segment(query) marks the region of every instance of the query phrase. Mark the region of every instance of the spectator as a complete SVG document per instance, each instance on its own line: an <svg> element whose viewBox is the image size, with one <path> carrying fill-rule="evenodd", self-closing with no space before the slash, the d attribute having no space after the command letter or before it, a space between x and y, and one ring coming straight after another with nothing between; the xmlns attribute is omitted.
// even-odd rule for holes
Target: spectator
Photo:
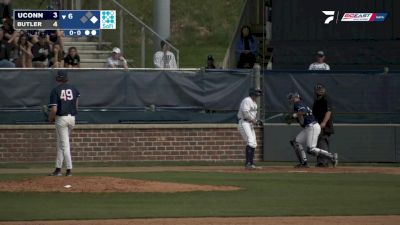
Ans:
<svg viewBox="0 0 400 225"><path fill-rule="evenodd" d="M47 30L46 32L45 30L46 35L46 39L50 46L51 50L52 48L55 44L59 44L63 50L64 45L63 44L63 35L64 35L62 31L58 30Z"/></svg>
<svg viewBox="0 0 400 225"><path fill-rule="evenodd" d="M214 59L212 55L208 55L207 60L207 64L206 69L216 69L216 66L214 64Z"/></svg>
<svg viewBox="0 0 400 225"><path fill-rule="evenodd" d="M51 51L50 56L50 60L49 67L58 68L62 68L64 65L64 52L60 45L60 44L57 43L53 45L52 53Z"/></svg>
<svg viewBox="0 0 400 225"><path fill-rule="evenodd" d="M330 66L329 65L325 63L325 55L323 51L318 51L317 54L317 61L313 63L309 66L309 70L330 70Z"/></svg>
<svg viewBox="0 0 400 225"><path fill-rule="evenodd" d="M48 43L45 41L46 37L44 33L40 33L42 34L39 34L38 41L37 43L33 45L32 49L33 59L32 58L33 63L33 67L38 68L43 68L48 67L48 58L50 51L50 47Z"/></svg>
<svg viewBox="0 0 400 225"><path fill-rule="evenodd" d="M37 43L38 41L39 32L36 30L24 30L26 31L21 31L21 33L26 33L27 37L28 37L28 41L32 43L33 45Z"/></svg>
<svg viewBox="0 0 400 225"><path fill-rule="evenodd" d="M0 30L0 67L3 68L14 68L15 66L15 64L11 62L10 63L11 49L11 45L7 42L9 41L4 40L4 31L2 30Z"/></svg>
<svg viewBox="0 0 400 225"><path fill-rule="evenodd" d="M23 34L19 37L18 42L16 48L16 56L17 54L16 64L18 67L27 68L31 68L32 66L32 56L33 58L32 52L32 48L33 44L28 41L28 36L27 34Z"/></svg>
<svg viewBox="0 0 400 225"><path fill-rule="evenodd" d="M249 26L243 26L241 29L241 35L236 45L236 53L239 60L238 61L237 68L253 68L254 65L256 61L256 57L257 49L258 47L256 38L251 34L251 31Z"/></svg>
<svg viewBox="0 0 400 225"><path fill-rule="evenodd" d="M80 56L78 55L76 47L70 47L68 50L68 54L64 59L64 67L69 68L80 68Z"/></svg>
<svg viewBox="0 0 400 225"><path fill-rule="evenodd" d="M107 67L110 68L123 68L128 69L128 67L126 59L121 55L121 51L119 48L115 47L114 47L112 51L112 55L107 60Z"/></svg>
<svg viewBox="0 0 400 225"><path fill-rule="evenodd" d="M17 39L18 32L16 32L13 26L12 21L11 19L4 19L3 24L4 25L0 28L4 31L4 35L3 39L7 41L11 44L13 45L17 45Z"/></svg>
<svg viewBox="0 0 400 225"><path fill-rule="evenodd" d="M156 52L154 55L153 59L155 67L158 68L164 68L177 69L177 65L174 54L170 51L170 46L166 43L170 41L165 42L164 40L160 42L161 50Z"/></svg>
<svg viewBox="0 0 400 225"><path fill-rule="evenodd" d="M9 18L11 18L12 14L11 0L3 0L1 4L0 5L0 19Z"/></svg>

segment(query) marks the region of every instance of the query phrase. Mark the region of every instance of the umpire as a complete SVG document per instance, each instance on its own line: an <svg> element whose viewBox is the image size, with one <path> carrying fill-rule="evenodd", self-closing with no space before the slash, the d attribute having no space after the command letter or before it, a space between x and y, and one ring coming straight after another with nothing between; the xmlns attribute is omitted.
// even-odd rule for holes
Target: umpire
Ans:
<svg viewBox="0 0 400 225"><path fill-rule="evenodd" d="M53 176L61 176L61 170L64 160L66 167L66 176L72 176L72 161L71 157L69 137L73 128L75 125L75 115L77 114L79 91L72 85L68 84L68 76L67 71L63 70L59 70L57 74L56 79L58 86L54 88L51 92L50 97L50 111L48 119L51 123L55 123L56 132L57 136L57 153L55 171L48 175Z"/></svg>
<svg viewBox="0 0 400 225"><path fill-rule="evenodd" d="M334 134L333 124L332 119L332 113L333 107L330 99L328 98L326 88L321 84L317 84L314 88L315 99L312 111L321 128L321 132L318 139L317 146L318 148L330 151L329 146L329 139L330 135ZM316 167L329 167L330 159L320 155L317 158L317 162Z"/></svg>

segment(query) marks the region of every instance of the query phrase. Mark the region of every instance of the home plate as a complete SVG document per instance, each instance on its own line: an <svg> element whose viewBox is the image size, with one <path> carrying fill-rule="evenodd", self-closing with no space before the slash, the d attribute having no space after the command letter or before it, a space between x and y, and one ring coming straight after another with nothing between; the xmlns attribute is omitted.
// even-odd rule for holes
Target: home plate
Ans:
<svg viewBox="0 0 400 225"><path fill-rule="evenodd" d="M70 185L65 185L64 188L68 188L66 189L73 187Z"/></svg>

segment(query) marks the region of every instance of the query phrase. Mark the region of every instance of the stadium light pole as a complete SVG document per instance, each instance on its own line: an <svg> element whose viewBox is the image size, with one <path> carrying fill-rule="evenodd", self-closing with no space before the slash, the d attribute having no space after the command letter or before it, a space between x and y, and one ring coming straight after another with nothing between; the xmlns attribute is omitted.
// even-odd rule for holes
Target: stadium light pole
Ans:
<svg viewBox="0 0 400 225"><path fill-rule="evenodd" d="M168 39L170 36L170 0L154 0L153 16L154 20L154 28L155 32L159 34L163 39ZM160 48L160 41L161 41L156 35L154 38L154 49L156 50Z"/></svg>

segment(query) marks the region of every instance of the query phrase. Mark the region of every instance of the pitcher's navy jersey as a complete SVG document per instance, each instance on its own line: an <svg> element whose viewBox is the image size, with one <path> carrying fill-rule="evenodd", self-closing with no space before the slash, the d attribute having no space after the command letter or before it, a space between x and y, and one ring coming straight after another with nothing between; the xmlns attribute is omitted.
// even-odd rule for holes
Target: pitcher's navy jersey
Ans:
<svg viewBox="0 0 400 225"><path fill-rule="evenodd" d="M316 120L312 113L312 111L309 107L305 105L303 101L300 100L300 101L294 103L294 112L302 112L304 113L303 118L304 116L304 122L300 121L300 125L303 127L305 127L310 124L316 122Z"/></svg>
<svg viewBox="0 0 400 225"><path fill-rule="evenodd" d="M53 89L50 96L50 102L49 106L57 106L57 111L56 115L61 116L65 116L69 114L73 116L77 114L77 110L76 105L77 99L80 95L79 91L73 86L69 84L65 83L63 83Z"/></svg>

